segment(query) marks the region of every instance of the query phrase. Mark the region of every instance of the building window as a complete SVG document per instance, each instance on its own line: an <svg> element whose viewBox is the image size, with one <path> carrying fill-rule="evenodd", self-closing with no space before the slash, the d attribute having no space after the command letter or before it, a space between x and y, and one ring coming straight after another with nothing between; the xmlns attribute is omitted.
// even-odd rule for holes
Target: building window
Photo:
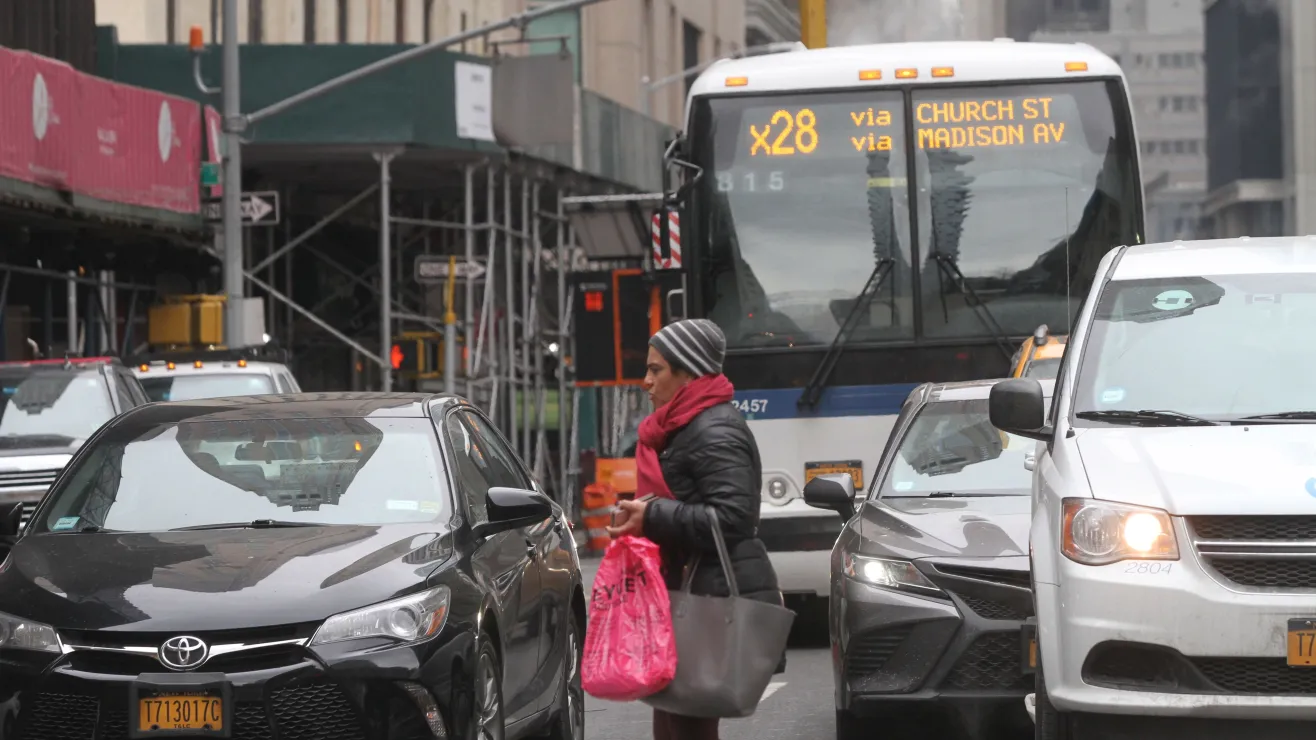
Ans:
<svg viewBox="0 0 1316 740"><path fill-rule="evenodd" d="M347 43L348 39L349 11L348 4L348 0L337 0L337 6L336 10L337 20L337 39L338 43Z"/></svg>
<svg viewBox="0 0 1316 740"><path fill-rule="evenodd" d="M317 36L316 31L317 22L316 13L318 0L304 0L303 5L303 42L307 44L315 44Z"/></svg>
<svg viewBox="0 0 1316 740"><path fill-rule="evenodd" d="M407 0L397 0L395 7L395 43L402 44L407 42L407 22L408 4Z"/></svg>
<svg viewBox="0 0 1316 740"><path fill-rule="evenodd" d="M248 11L248 34L247 42L251 44L258 44L263 42L263 0L249 0Z"/></svg>
<svg viewBox="0 0 1316 740"><path fill-rule="evenodd" d="M681 71L689 70L697 66L700 61L700 46L702 39L702 31L687 21L683 21L683 47L682 66ZM691 75L685 77L685 89L687 96L697 76Z"/></svg>

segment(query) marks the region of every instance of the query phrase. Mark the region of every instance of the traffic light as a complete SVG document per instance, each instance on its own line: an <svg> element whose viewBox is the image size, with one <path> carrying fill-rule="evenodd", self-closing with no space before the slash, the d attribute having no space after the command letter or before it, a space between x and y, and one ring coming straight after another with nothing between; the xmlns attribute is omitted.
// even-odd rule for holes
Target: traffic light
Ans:
<svg viewBox="0 0 1316 740"><path fill-rule="evenodd" d="M419 378L436 377L442 375L442 334L435 332L407 332L394 337L389 359L392 369L403 377Z"/></svg>

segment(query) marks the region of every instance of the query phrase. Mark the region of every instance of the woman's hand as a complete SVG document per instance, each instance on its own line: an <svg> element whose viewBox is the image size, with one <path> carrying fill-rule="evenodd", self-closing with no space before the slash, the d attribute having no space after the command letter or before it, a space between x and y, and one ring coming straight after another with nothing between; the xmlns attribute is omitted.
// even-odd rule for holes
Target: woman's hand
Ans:
<svg viewBox="0 0 1316 740"><path fill-rule="evenodd" d="M648 501L623 500L617 503L618 514L617 523L613 526L606 528L612 538L616 538L627 535L643 536L643 525Z"/></svg>

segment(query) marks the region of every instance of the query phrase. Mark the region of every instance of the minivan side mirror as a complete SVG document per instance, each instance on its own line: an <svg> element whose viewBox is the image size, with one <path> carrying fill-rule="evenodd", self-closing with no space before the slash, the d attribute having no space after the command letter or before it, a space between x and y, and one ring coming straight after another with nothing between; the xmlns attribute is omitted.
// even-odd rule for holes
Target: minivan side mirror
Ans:
<svg viewBox="0 0 1316 740"><path fill-rule="evenodd" d="M818 475L805 485L803 495L806 503L816 508L835 511L847 521L855 515L854 501L856 493L853 479L848 473Z"/></svg>
<svg viewBox="0 0 1316 740"><path fill-rule="evenodd" d="M472 534L478 538L484 538L500 532L532 526L552 517L554 512L550 501L542 494L532 491L513 488L495 487L489 489L486 495L486 505L489 521L472 526Z"/></svg>
<svg viewBox="0 0 1316 740"><path fill-rule="evenodd" d="M1040 441L1049 441L1054 430L1045 422L1046 407L1043 390L1039 382L1031 378L1018 378L998 382L991 389L989 396L989 418L993 426L1004 432Z"/></svg>

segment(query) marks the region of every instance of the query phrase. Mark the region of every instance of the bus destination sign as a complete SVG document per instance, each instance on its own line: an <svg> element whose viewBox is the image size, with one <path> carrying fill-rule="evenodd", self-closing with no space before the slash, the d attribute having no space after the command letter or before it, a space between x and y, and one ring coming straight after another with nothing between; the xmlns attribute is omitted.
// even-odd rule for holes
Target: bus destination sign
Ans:
<svg viewBox="0 0 1316 740"><path fill-rule="evenodd" d="M1062 115L1054 97L981 97L970 99L920 100L916 97L914 105L915 130L918 148L927 150L999 147L1044 147L1063 143L1074 134L1066 128L1070 115ZM904 131L898 106L841 106L797 107L746 111L744 140L750 157L788 157L813 154L820 151L825 155L839 156L844 150L865 153L893 150ZM1065 98L1064 113L1073 111L1073 101Z"/></svg>

